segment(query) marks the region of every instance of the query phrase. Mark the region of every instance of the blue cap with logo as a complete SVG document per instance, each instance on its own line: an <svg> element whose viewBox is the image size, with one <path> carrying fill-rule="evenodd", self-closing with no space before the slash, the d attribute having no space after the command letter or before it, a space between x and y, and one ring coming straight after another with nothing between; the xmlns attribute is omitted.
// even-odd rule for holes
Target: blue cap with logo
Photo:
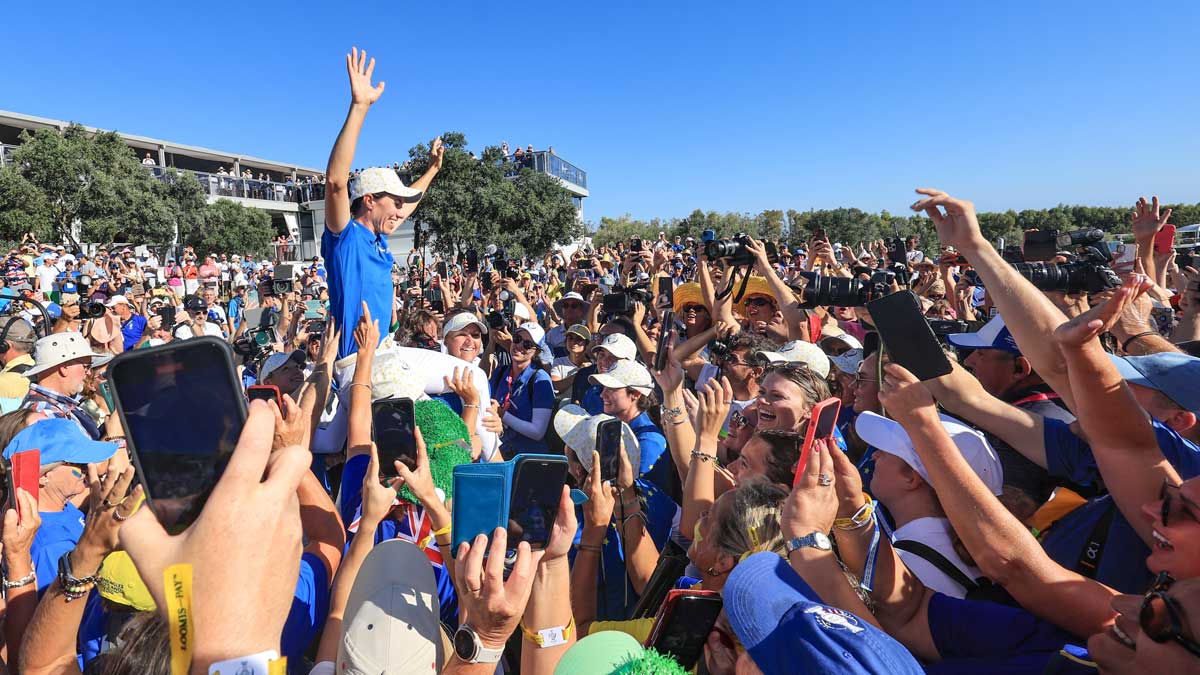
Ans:
<svg viewBox="0 0 1200 675"><path fill-rule="evenodd" d="M71 282L64 282L60 289L62 293L67 294L78 294L78 289L75 283Z"/></svg>
<svg viewBox="0 0 1200 675"><path fill-rule="evenodd" d="M8 460L15 454L33 449L40 449L40 463L44 465L59 462L75 464L88 464L102 462L111 458L118 448L118 443L94 441L86 435L74 420L63 418L50 418L36 422L17 433L3 451L3 457Z"/></svg>
<svg viewBox="0 0 1200 675"><path fill-rule="evenodd" d="M1155 389L1186 410L1200 415L1200 358L1177 352L1162 352L1143 356L1129 356L1121 357L1109 354L1111 359L1124 379L1130 383Z"/></svg>
<svg viewBox="0 0 1200 675"><path fill-rule="evenodd" d="M997 315L977 331L972 333L963 333L949 334L945 337L952 344L958 347L973 349L996 349L1005 351L1019 356L1021 352L1010 332L1007 328L1001 316Z"/></svg>
<svg viewBox="0 0 1200 675"><path fill-rule="evenodd" d="M778 675L798 673L923 673L922 669L906 648L881 630L847 611L825 605L820 598L780 555L772 552L761 552L750 556L734 567L722 592L725 610L731 626L757 666L766 675Z"/></svg>

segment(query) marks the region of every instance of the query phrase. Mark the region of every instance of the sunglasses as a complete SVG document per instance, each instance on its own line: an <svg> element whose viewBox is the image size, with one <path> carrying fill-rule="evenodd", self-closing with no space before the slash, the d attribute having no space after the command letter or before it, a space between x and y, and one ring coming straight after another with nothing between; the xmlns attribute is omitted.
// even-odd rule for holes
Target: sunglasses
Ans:
<svg viewBox="0 0 1200 675"><path fill-rule="evenodd" d="M731 430L740 430L753 424L741 411L736 410L731 413L729 424Z"/></svg>
<svg viewBox="0 0 1200 675"><path fill-rule="evenodd" d="M1155 642L1162 643L1173 641L1187 649L1192 655L1200 657L1200 643L1183 636L1183 628L1182 612L1176 600L1170 597L1166 592L1175 581L1167 572L1160 572L1154 584L1144 597L1139 614L1139 622L1142 632Z"/></svg>
<svg viewBox="0 0 1200 675"><path fill-rule="evenodd" d="M697 304L689 304L682 307L682 313L686 314L689 313L693 313L708 312L705 306Z"/></svg>
<svg viewBox="0 0 1200 675"><path fill-rule="evenodd" d="M750 306L769 306L775 304L772 300L760 296L756 296L745 300L745 305Z"/></svg>
<svg viewBox="0 0 1200 675"><path fill-rule="evenodd" d="M864 377L862 373L856 373L853 381L857 384L862 384L863 382L878 383L879 380L875 378Z"/></svg>
<svg viewBox="0 0 1200 675"><path fill-rule="evenodd" d="M537 343L527 339L513 339L513 345L519 347L523 349L533 349L537 347Z"/></svg>
<svg viewBox="0 0 1200 675"><path fill-rule="evenodd" d="M1191 520L1200 522L1195 513L1200 511L1200 506L1180 492L1181 486L1164 481L1163 485L1160 490L1161 510L1161 518L1164 527L1168 526L1170 515L1174 512L1188 516ZM1174 508L1176 497L1183 508Z"/></svg>

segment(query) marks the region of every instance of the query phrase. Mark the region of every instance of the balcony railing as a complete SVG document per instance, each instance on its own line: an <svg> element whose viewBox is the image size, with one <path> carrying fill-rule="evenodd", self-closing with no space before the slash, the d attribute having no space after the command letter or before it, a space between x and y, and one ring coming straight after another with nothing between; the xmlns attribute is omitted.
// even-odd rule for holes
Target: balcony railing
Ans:
<svg viewBox="0 0 1200 675"><path fill-rule="evenodd" d="M586 172L548 151L533 151L535 152L509 156L508 160L522 167L527 167L539 172L551 175L587 190L587 176Z"/></svg>
<svg viewBox="0 0 1200 675"><path fill-rule="evenodd" d="M282 182L254 179L216 173L192 172L207 195L215 197L233 197L271 201L300 203L324 199L324 184L305 180L294 182ZM170 180L179 170L149 165L144 165L150 173L161 180Z"/></svg>
<svg viewBox="0 0 1200 675"><path fill-rule="evenodd" d="M16 148L16 146L0 144L0 166L7 166L12 160L12 155Z"/></svg>

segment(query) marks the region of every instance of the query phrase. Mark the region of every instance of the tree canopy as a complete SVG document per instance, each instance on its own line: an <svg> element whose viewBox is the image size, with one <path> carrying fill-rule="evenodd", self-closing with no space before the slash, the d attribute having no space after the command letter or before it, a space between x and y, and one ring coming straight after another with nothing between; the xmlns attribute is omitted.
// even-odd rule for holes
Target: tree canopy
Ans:
<svg viewBox="0 0 1200 675"><path fill-rule="evenodd" d="M509 162L498 147L488 146L478 159L465 151L466 139L462 133L450 132L442 135L446 149L442 169L412 216L423 235L430 235L429 243L433 250L446 255L456 255L474 247L481 248L491 243L504 247L512 256L539 255L555 244L564 244L582 235L585 228L578 218L569 192L550 176ZM411 149L404 179L408 183L421 176L428 166L428 146L420 143Z"/></svg>

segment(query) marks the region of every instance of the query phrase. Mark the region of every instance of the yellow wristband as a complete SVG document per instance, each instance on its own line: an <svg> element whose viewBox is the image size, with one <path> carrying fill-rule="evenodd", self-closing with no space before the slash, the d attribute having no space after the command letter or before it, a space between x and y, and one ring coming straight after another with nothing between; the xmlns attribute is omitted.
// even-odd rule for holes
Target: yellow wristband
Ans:
<svg viewBox="0 0 1200 675"><path fill-rule="evenodd" d="M437 537L442 535L451 534L451 525L448 525L432 532L432 536Z"/></svg>
<svg viewBox="0 0 1200 675"><path fill-rule="evenodd" d="M570 639L571 631L574 625L574 618L572 617L566 626L549 628L536 632L531 631L522 624L520 626L525 638L542 648L546 648L558 646L566 644Z"/></svg>
<svg viewBox="0 0 1200 675"><path fill-rule="evenodd" d="M864 493L865 503L854 515L849 518L836 518L834 524L835 529L849 530L858 529L864 526L871 521L874 510L874 504L870 497Z"/></svg>

